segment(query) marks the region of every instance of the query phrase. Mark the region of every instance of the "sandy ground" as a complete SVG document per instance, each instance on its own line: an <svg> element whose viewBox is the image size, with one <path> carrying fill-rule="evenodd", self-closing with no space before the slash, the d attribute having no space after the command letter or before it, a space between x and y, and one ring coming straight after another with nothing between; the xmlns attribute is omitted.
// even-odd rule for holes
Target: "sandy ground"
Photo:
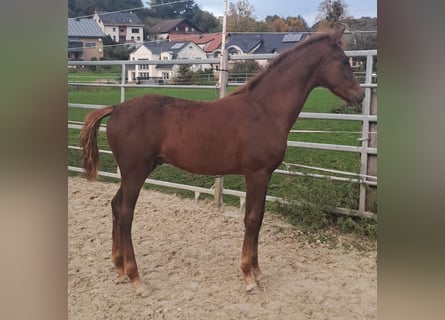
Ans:
<svg viewBox="0 0 445 320"><path fill-rule="evenodd" d="M143 189L137 204L133 226L133 239L139 271L150 294L144 298L136 296L130 283L115 284L115 273L111 261L111 235L112 223L110 201L117 190L118 184L95 182L88 182L84 179L69 177L68 182L68 212L69 216L68 249L68 305L69 319L305 319L376 319L377 272L375 244L348 236L336 236L336 245L334 249L331 242L313 241L297 229L286 225L277 217L267 213L260 235L259 256L263 274L262 283L251 293L246 294L239 265L240 252L244 230L239 208L229 207L218 209L209 201L194 201ZM359 242L367 249L358 249L348 244Z"/></svg>

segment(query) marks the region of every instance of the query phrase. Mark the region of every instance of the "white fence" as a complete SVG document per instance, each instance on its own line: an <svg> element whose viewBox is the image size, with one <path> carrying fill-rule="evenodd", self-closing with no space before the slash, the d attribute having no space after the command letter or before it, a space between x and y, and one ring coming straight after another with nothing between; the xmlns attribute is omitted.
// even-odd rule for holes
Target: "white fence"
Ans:
<svg viewBox="0 0 445 320"><path fill-rule="evenodd" d="M366 72L362 86L365 90L365 96L362 106L362 115L320 113L312 113L302 112L298 118L361 121L362 125L360 146L341 145L292 141L287 142L288 147L295 147L360 153L360 174L321 168L316 168L295 164L285 164L286 167L298 167L316 169L325 174L312 174L280 169L275 170L275 174L298 175L309 175L315 177L328 177L333 180L342 181L348 181L360 184L360 197L358 210L346 208L334 208L333 211L340 214L351 215L370 218L376 218L377 214L367 210L367 195L370 189L374 189L374 194L377 186L377 140L376 136L377 114L377 84L373 82L373 69L374 57L377 56L377 50L368 50L364 51L349 51L345 53L349 56L358 57L366 57ZM69 82L69 85L97 87L120 87L120 102L125 101L125 88L151 88L160 86L153 84L130 84L126 82L126 66L141 63L137 61L69 61L68 66L91 65L121 65L121 83L97 83ZM219 191L224 195L239 196L241 208L244 206L245 192L235 190L225 189L222 185L215 188L205 188L151 179L147 179L145 183L168 187L181 189L194 192L196 200L201 193L213 195L217 199L222 199L221 195L215 193ZM191 64L208 64L219 65L221 59L209 59L207 60L180 60L158 61L144 61L144 64ZM264 54L260 55L253 55L231 56L227 59L234 61L254 59L255 60L268 60L277 56L272 54ZM68 107L93 109L103 107L103 105L97 105L69 103ZM171 87L178 88L208 88L215 89L215 86L172 85L162 85L163 88ZM107 177L120 178L119 172L110 172L98 171L99 175ZM69 121L68 128L77 130L81 128L82 124ZM72 166L68 166L68 170L82 173L82 168ZM280 197L267 196L266 201L282 201ZM69 149L80 149L76 146L68 146ZM100 150L101 153L111 153L106 150ZM222 179L216 179L217 183L222 183ZM228 82L229 86L238 84ZM102 125L101 130L106 130Z"/></svg>

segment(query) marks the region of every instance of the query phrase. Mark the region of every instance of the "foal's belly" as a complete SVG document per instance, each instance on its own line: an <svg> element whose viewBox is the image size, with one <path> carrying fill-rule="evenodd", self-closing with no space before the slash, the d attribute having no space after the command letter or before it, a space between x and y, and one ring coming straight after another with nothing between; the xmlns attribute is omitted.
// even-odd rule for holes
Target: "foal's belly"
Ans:
<svg viewBox="0 0 445 320"><path fill-rule="evenodd" d="M233 152L233 147L228 147L207 144L203 143L181 144L179 140L175 145L165 147L160 156L168 163L183 170L196 174L211 175L240 174L241 172L239 160L237 156L237 152Z"/></svg>

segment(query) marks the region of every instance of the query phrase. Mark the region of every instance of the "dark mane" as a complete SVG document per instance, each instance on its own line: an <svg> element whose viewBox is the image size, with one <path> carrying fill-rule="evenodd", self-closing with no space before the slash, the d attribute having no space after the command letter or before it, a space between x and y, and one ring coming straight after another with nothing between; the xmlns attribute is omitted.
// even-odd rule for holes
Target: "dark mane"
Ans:
<svg viewBox="0 0 445 320"><path fill-rule="evenodd" d="M244 85L229 94L230 95L235 95L245 93L250 91L254 89L258 84L270 70L274 68L284 60L286 60L289 56L294 54L295 51L298 51L311 45L316 42L321 41L329 37L331 35L328 33L322 33L314 36L310 36L297 44L295 46L284 51L271 61L268 65L265 70L261 72L251 79Z"/></svg>

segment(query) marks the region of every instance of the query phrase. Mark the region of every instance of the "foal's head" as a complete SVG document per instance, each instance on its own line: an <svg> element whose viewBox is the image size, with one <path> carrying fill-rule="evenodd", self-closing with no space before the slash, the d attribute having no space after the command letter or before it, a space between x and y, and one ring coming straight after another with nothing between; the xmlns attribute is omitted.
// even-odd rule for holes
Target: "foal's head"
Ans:
<svg viewBox="0 0 445 320"><path fill-rule="evenodd" d="M325 56L324 54L325 59L318 71L317 77L319 85L327 88L350 104L360 104L364 96L364 91L360 86L352 72L348 59L340 45L342 35L344 31L344 27L332 33L328 39L327 38L329 51Z"/></svg>

